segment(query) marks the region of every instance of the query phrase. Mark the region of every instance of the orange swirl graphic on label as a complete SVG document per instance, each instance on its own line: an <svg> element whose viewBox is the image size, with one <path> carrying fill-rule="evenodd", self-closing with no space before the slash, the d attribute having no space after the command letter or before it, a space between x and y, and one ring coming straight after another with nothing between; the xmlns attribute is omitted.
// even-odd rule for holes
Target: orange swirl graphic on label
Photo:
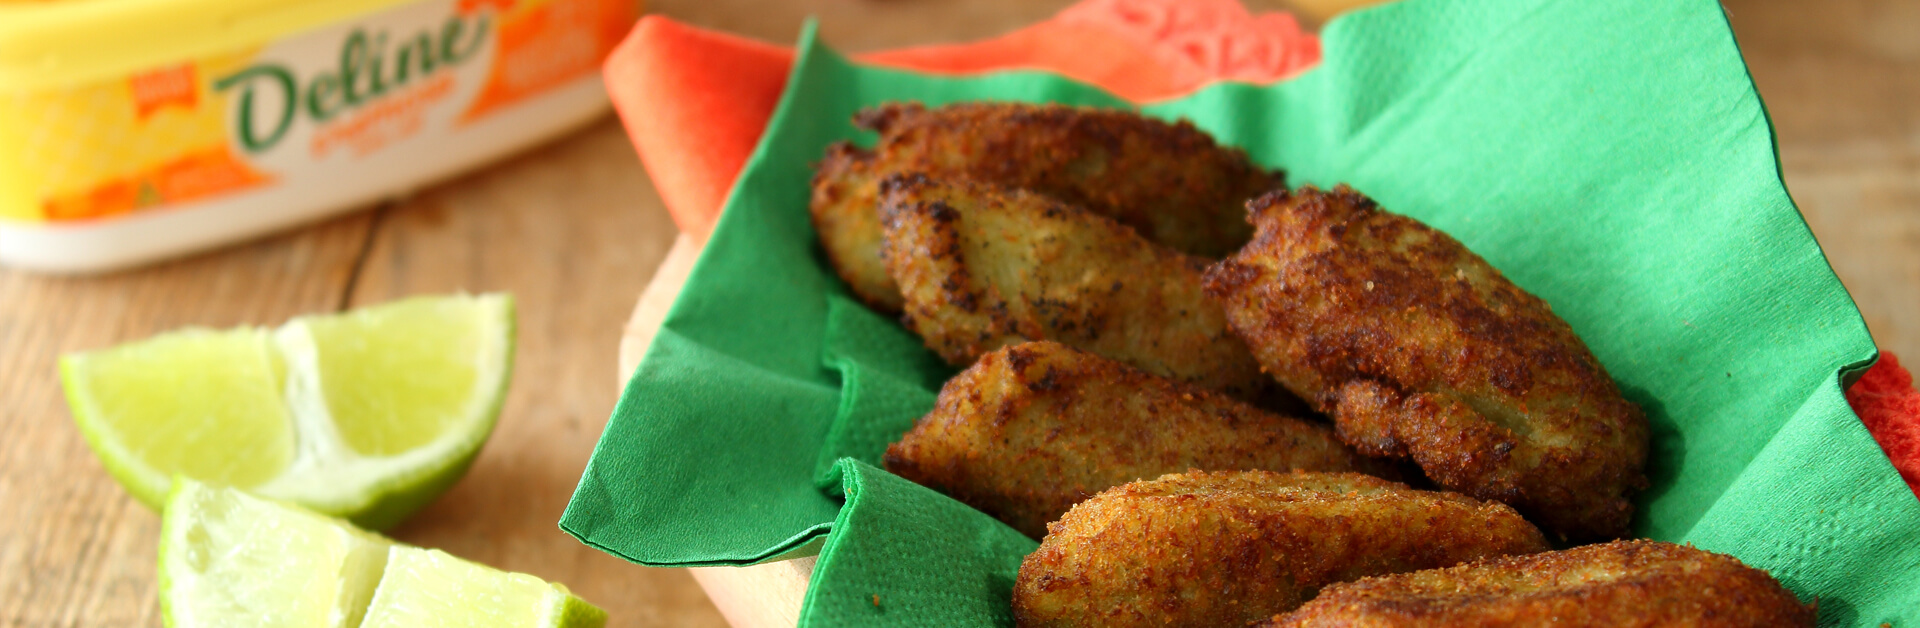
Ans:
<svg viewBox="0 0 1920 628"><path fill-rule="evenodd" d="M526 7L504 19L500 27L496 59L481 93L459 120L469 123L495 110L518 102L598 70L601 62L626 33L635 16L631 0L580 0L573 2L552 2L532 7ZM463 0L463 8L466 3L512 5L513 0Z"/></svg>

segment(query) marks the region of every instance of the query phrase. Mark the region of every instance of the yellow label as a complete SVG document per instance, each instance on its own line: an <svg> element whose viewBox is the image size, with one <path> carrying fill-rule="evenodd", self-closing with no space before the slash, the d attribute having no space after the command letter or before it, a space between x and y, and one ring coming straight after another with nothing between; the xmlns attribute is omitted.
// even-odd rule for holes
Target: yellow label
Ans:
<svg viewBox="0 0 1920 628"><path fill-rule="evenodd" d="M229 189L260 183L265 178L234 161L226 151L226 97L209 89L204 75L235 70L251 59L248 51L155 70L116 81L34 93L0 95L0 141L18 161L8 166L6 217L31 220L72 220L131 212L139 207L203 196L217 188Z"/></svg>
<svg viewBox="0 0 1920 628"><path fill-rule="evenodd" d="M399 148L431 158L433 134L449 134L494 112L591 74L635 19L633 0L426 0L244 50L149 68L118 79L65 88L0 94L0 218L31 222L93 220L172 206L282 183L288 176L326 176L343 164Z"/></svg>

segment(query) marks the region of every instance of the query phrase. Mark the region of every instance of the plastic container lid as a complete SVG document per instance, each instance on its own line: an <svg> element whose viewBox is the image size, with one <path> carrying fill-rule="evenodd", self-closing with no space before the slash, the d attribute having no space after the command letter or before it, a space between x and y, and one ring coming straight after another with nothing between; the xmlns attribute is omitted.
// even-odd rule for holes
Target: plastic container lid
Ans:
<svg viewBox="0 0 1920 628"><path fill-rule="evenodd" d="M109 78L171 62L262 43L312 27L401 4L409 0L73 0L21 3L0 1L0 92L56 88Z"/></svg>

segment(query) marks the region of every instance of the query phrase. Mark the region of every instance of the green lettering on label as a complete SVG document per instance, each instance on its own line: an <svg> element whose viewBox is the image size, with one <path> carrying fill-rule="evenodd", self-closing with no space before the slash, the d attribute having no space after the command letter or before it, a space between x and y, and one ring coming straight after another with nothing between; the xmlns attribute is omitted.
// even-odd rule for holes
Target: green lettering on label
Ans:
<svg viewBox="0 0 1920 628"><path fill-rule="evenodd" d="M298 102L295 80L291 72L283 67L275 65L258 65L216 81L213 86L215 90L223 92L237 85L246 85L239 98L236 134L243 148L250 152L264 150L279 141L291 126ZM282 106L272 125L272 129L263 137L257 134L255 122L256 88L256 78L265 78L270 86L280 89Z"/></svg>
<svg viewBox="0 0 1920 628"><path fill-rule="evenodd" d="M456 50L456 43L466 24L459 20L450 20L444 25L440 44L440 59L449 64L463 62L482 46L488 33L490 23L487 15L481 15L477 20L473 35L463 50Z"/></svg>
<svg viewBox="0 0 1920 628"><path fill-rule="evenodd" d="M365 34L361 29L356 29L349 34L340 51L338 69L338 80L342 87L344 99L350 107L360 104L363 94L359 91L358 81L361 65L365 62L367 39Z"/></svg>
<svg viewBox="0 0 1920 628"><path fill-rule="evenodd" d="M338 109L333 105L338 104L334 97L341 91L337 78L333 75L325 73L315 76L310 84L306 93L306 109L310 117L317 121L324 121L330 118Z"/></svg>
<svg viewBox="0 0 1920 628"><path fill-rule="evenodd" d="M387 85L383 76L383 69L385 65L384 54L387 38L384 32L377 35L368 54L367 69L366 74L369 80L368 94L376 97L385 93Z"/></svg>
<svg viewBox="0 0 1920 628"><path fill-rule="evenodd" d="M469 23L459 15L449 17L437 31L429 28L403 39L390 58L387 53L388 34L383 31L371 35L357 27L342 40L335 68L320 71L305 80L305 87L284 64L260 63L217 80L212 86L217 93L241 87L235 118L235 134L241 146L251 154L269 150L285 137L300 111L318 123L377 99L389 89L467 61L486 46L490 30L490 14L480 14ZM264 118L256 106L258 90L279 89L282 106L274 117ZM262 127L271 129L262 135Z"/></svg>
<svg viewBox="0 0 1920 628"><path fill-rule="evenodd" d="M411 72L417 63L420 76L424 76L432 73L436 66L432 41L428 33L420 33L401 45L396 52L394 81L395 85L404 85L411 77Z"/></svg>

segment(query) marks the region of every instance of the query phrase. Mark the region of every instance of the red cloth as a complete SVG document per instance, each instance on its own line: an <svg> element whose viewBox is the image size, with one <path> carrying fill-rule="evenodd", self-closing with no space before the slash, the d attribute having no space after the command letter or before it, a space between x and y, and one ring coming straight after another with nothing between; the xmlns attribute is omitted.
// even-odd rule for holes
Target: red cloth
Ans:
<svg viewBox="0 0 1920 628"><path fill-rule="evenodd" d="M931 72L963 74L1011 68L1045 69L1095 84L1136 102L1173 98L1218 79L1269 82L1289 77L1319 63L1319 40L1284 13L1250 14L1235 0L1085 0L1047 21L986 41L891 50L858 56L864 62ZM795 55L791 49L688 26L657 16L647 16L603 65L608 91L644 165L680 230L702 241L710 233L736 176L745 164L778 101ZM1916 494L1920 494L1920 397L1910 375L1890 352L1846 393L1851 405Z"/></svg>
<svg viewBox="0 0 1920 628"><path fill-rule="evenodd" d="M1880 360L1845 393L1849 403L1910 487L1920 497L1920 391L1915 388L1912 374L1900 364L1895 354L1883 350Z"/></svg>
<svg viewBox="0 0 1920 628"><path fill-rule="evenodd" d="M1319 38L1302 30L1291 16L1277 12L1252 16L1235 0L1087 0L1044 22L986 41L893 50L858 56L861 61L922 71L961 74L1016 68L1045 69L1094 84L1134 101L1172 98L1219 79L1268 82L1296 74L1319 62ZM791 49L688 26L659 16L647 16L603 65L608 92L664 202L682 231L703 240L711 230L735 177L744 165L779 98L795 55Z"/></svg>

